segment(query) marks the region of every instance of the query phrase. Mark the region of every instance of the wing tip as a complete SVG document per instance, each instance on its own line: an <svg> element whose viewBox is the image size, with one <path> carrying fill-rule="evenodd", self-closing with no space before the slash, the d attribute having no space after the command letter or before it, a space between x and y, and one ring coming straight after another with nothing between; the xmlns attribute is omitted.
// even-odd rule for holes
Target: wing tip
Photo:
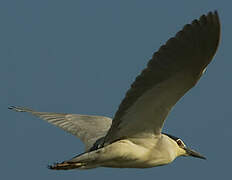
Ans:
<svg viewBox="0 0 232 180"><path fill-rule="evenodd" d="M18 112L25 112L25 110L22 110L24 109L18 106L9 106L8 109L11 110Z"/></svg>
<svg viewBox="0 0 232 180"><path fill-rule="evenodd" d="M16 112L31 112L34 111L28 108L17 106L9 106L8 109L11 110L15 111Z"/></svg>

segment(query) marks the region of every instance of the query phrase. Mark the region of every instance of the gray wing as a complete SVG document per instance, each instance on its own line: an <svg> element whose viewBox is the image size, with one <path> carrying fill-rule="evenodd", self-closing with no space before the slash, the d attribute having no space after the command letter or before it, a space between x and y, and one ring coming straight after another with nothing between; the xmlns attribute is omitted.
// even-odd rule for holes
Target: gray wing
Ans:
<svg viewBox="0 0 232 180"><path fill-rule="evenodd" d="M84 142L86 151L88 151L95 143L98 140L105 136L110 127L112 122L111 118L100 116L81 115L77 114L52 113L46 112L38 112L28 108L12 106L8 108L18 112L27 112L44 120L68 132L79 138Z"/></svg>
<svg viewBox="0 0 232 180"><path fill-rule="evenodd" d="M127 93L114 117L112 125L104 140L106 145L118 139L129 137L134 138L152 136L155 134L160 134L164 121L171 109L184 94L195 85L212 59L218 47L220 36L220 24L217 12L213 13L211 12L206 15L202 15L199 20L195 20L190 24L185 25L181 31L177 33L175 37L170 39L156 52L148 63L147 68L143 70L141 74L136 79Z"/></svg>

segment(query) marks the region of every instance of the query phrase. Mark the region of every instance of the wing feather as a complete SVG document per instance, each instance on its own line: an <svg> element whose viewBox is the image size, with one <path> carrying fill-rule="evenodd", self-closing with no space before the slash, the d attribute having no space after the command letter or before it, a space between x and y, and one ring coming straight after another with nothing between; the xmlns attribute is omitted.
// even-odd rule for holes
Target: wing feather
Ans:
<svg viewBox="0 0 232 180"><path fill-rule="evenodd" d="M118 139L126 137L138 137L151 135L160 133L165 119L171 109L182 96L197 83L207 65L210 63L218 47L220 36L220 24L217 12L215 11L214 13L210 12L206 15L202 15L199 20L195 20L190 24L185 25L182 30L177 33L175 37L171 38L156 52L148 63L147 67L142 72L136 79L127 93L114 117L112 125L105 139L105 144L110 143Z"/></svg>
<svg viewBox="0 0 232 180"><path fill-rule="evenodd" d="M111 118L100 116L81 115L77 114L54 113L44 112L38 112L28 108L12 106L8 108L19 112L27 112L44 120L54 125L79 138L84 142L86 151L93 147L96 141L104 137L109 129L111 125L112 121Z"/></svg>

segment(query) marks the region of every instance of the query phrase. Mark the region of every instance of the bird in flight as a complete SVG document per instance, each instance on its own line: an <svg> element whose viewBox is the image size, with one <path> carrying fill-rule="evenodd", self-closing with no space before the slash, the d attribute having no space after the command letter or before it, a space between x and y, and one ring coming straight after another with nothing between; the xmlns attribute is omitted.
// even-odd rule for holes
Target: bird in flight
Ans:
<svg viewBox="0 0 232 180"><path fill-rule="evenodd" d="M125 97L121 103L113 119L107 117L73 114L58 113L38 112L28 108L23 107L11 106L8 108L20 112L26 112L43 119L52 124L68 132L81 139L85 145L85 152L63 162L54 164L48 167L51 169L58 170L81 169L88 169L100 167L129 168L148 168L167 164L171 163L174 159L180 156L190 156L198 158L205 159L201 154L187 147L181 139L166 133L162 133L162 129L165 120L172 108L183 95L196 84L213 58L218 47L220 36L220 23L217 11L214 11L202 16L190 24L185 25L174 37L169 39L158 51L154 53L146 68L141 73L132 84Z"/></svg>

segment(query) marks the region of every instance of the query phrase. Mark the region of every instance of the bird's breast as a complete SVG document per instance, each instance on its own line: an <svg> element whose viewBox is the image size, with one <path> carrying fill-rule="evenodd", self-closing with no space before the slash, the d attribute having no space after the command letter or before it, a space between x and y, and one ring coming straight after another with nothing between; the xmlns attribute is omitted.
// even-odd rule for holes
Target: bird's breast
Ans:
<svg viewBox="0 0 232 180"><path fill-rule="evenodd" d="M128 168L146 168L168 164L170 161L171 163L170 158L167 158L168 156L162 152L161 153L159 148L156 149L155 146L156 143L152 142L151 143L152 139L142 140L144 142L148 142L146 143L151 145L149 146L144 146L141 144L137 144L130 140L126 139L118 141L117 141L109 145L104 148L104 158L103 163L100 165L106 167Z"/></svg>

